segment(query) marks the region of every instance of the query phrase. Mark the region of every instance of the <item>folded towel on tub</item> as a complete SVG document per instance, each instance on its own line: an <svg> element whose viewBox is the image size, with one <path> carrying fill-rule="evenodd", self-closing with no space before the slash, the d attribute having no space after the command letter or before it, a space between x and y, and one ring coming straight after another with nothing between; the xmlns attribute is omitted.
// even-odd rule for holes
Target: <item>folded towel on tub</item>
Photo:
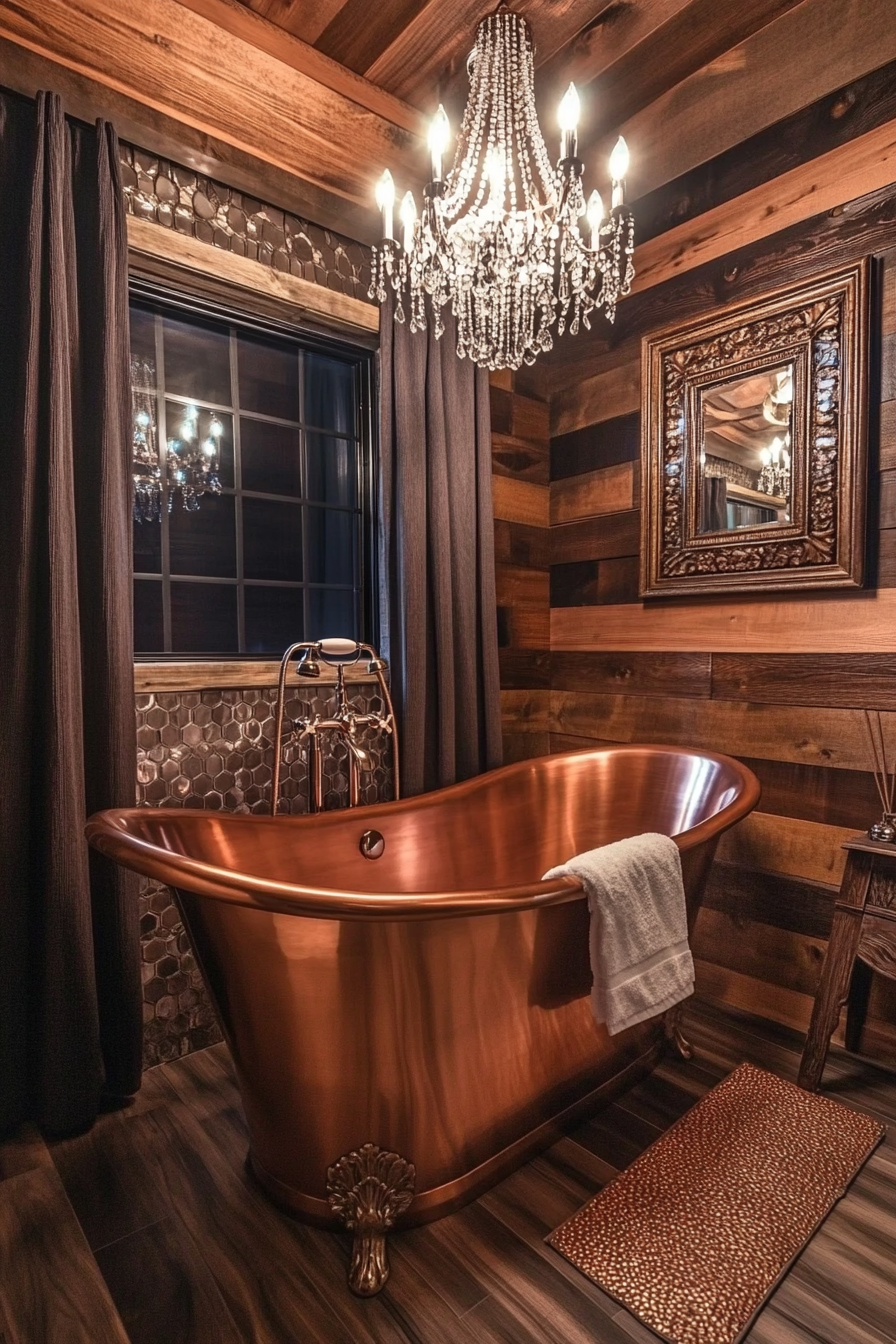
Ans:
<svg viewBox="0 0 896 1344"><path fill-rule="evenodd" d="M646 833L583 853L550 870L544 877L571 876L579 879L586 893L590 912L590 955L593 980L591 1002L596 1021L605 1022L610 1036L671 1008L694 991L694 966L687 935L686 905L678 846L666 835Z"/></svg>

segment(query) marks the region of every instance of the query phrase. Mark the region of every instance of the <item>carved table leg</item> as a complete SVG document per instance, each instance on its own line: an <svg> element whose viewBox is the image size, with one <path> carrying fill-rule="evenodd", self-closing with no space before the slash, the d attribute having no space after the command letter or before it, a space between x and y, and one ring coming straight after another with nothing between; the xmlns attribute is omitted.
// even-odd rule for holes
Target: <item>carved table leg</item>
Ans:
<svg viewBox="0 0 896 1344"><path fill-rule="evenodd" d="M863 910L837 908L835 912L834 920L802 1057L798 1077L798 1085L810 1091L817 1091L821 1079L830 1039L838 1022L840 1010L847 997L853 965L861 934Z"/></svg>
<svg viewBox="0 0 896 1344"><path fill-rule="evenodd" d="M665 1043L668 1050L683 1060L689 1060L693 1058L693 1048L684 1036L681 1024L684 1003L679 1003L666 1011L664 1015L664 1025Z"/></svg>
<svg viewBox="0 0 896 1344"><path fill-rule="evenodd" d="M847 1012L845 1034L845 1045L847 1050L855 1052L859 1050L862 1031L867 1015L873 973L871 967L857 957L854 963L847 999Z"/></svg>
<svg viewBox="0 0 896 1344"><path fill-rule="evenodd" d="M354 1236L351 1265L348 1279L351 1290L359 1296L373 1296L382 1290L389 1276L385 1237L399 1215L406 1211L414 1196L415 1167L396 1153L383 1150L374 1144L368 1143L341 1158L326 1172L329 1206Z"/></svg>

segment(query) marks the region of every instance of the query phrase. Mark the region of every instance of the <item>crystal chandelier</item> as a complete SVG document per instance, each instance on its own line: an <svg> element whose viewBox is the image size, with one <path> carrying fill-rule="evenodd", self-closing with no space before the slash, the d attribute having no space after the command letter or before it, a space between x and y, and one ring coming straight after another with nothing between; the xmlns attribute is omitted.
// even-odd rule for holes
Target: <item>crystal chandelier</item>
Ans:
<svg viewBox="0 0 896 1344"><path fill-rule="evenodd" d="M222 488L218 473L221 441L225 429L217 415L189 403L179 408L181 418L177 436L167 437L164 458L160 457L157 438L156 403L157 396L155 367L151 361L131 358L133 513L135 521L157 521L161 516L164 484L168 512L173 508L174 496L179 490L184 510L198 510L200 496L206 493L219 494Z"/></svg>
<svg viewBox="0 0 896 1344"><path fill-rule="evenodd" d="M440 105L429 134L433 179L424 190L423 214L419 219L413 194L407 191L400 205L401 242L394 235L395 185L387 169L377 186L377 202L383 214L383 242L374 250L370 296L384 302L390 287L395 293L395 319L416 331L426 328L426 295L430 296L434 334L439 338L445 329L440 310L450 301L457 325L457 353L484 367L517 369L553 346L551 327L576 333L596 308L613 321L617 300L629 292L633 276L633 216L624 204L624 181L629 151L620 137L609 161L613 192L608 216L596 189L586 203L582 183L583 162L577 157L578 94L571 83L559 107L560 159L553 168L538 123L534 95L534 48L529 24L521 15L501 9L481 21L468 65L471 84L452 169L443 179L441 162L449 140L448 118Z"/></svg>
<svg viewBox="0 0 896 1344"><path fill-rule="evenodd" d="M762 466L759 476L758 487L761 492L781 498L788 499L790 493L791 473L791 459L788 447L791 435L787 434L783 440L776 436L769 447L762 448L760 455Z"/></svg>

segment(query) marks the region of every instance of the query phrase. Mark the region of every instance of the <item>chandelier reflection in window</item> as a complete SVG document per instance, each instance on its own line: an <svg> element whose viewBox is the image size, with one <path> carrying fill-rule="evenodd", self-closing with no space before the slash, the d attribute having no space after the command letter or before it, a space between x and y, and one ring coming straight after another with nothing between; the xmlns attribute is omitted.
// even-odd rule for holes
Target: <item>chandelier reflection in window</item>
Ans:
<svg viewBox="0 0 896 1344"><path fill-rule="evenodd" d="M134 521L153 521L161 518L163 495L167 496L167 510L172 511L175 496L179 491L184 510L196 511L202 494L218 494L222 491L219 475L220 447L225 428L217 415L190 403L176 408L179 421L176 435L167 436L165 455L159 453L156 413L157 392L155 367L152 361L133 358L131 362L133 509Z"/></svg>
<svg viewBox="0 0 896 1344"><path fill-rule="evenodd" d="M481 21L468 65L471 83L453 167L443 179L442 158L450 140L448 122L441 105L431 127L432 180L424 190L423 214L419 219L413 195L407 191L400 206L401 242L394 237L394 184L387 170L377 186L377 201L383 216L383 241L374 252L370 295L384 302L389 288L395 291L395 319L402 323L408 314L412 332L426 327L426 295L430 297L435 336L444 332L441 310L449 301L457 321L457 353L488 369L519 368L553 346L551 327L576 333L596 308L613 320L618 299L629 292L633 276L633 215L624 205L624 183L629 154L621 137L610 158L612 192L609 215L596 189L586 203L582 183L583 163L577 156L578 95L572 83L560 105L560 160L553 168L538 123L534 94L534 49L530 26L522 16L502 9Z"/></svg>

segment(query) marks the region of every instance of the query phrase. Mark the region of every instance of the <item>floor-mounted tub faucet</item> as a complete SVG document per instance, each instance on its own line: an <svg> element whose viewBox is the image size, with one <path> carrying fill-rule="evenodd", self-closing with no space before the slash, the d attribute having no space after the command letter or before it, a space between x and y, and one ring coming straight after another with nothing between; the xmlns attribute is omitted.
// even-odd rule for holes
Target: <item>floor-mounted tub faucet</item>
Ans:
<svg viewBox="0 0 896 1344"><path fill-rule="evenodd" d="M336 733L346 745L349 757L349 806L357 806L360 800L361 771L370 768L370 758L357 740L357 730L372 727L391 735L393 740L393 797L400 798L397 726L390 694L384 675L386 664L371 645L339 637L312 642L301 642L291 645L284 653L280 665L275 723L271 813L275 815L279 807L281 766L285 740L308 740L309 810L315 812L323 811L323 734ZM283 728L286 680L289 665L295 658L299 676L313 679L321 677L321 663L336 667L336 677L333 711L328 719L316 714L293 720L285 736ZM367 671L376 676L387 712L383 715L357 712L346 696L344 668L355 665L363 656L367 656Z"/></svg>

